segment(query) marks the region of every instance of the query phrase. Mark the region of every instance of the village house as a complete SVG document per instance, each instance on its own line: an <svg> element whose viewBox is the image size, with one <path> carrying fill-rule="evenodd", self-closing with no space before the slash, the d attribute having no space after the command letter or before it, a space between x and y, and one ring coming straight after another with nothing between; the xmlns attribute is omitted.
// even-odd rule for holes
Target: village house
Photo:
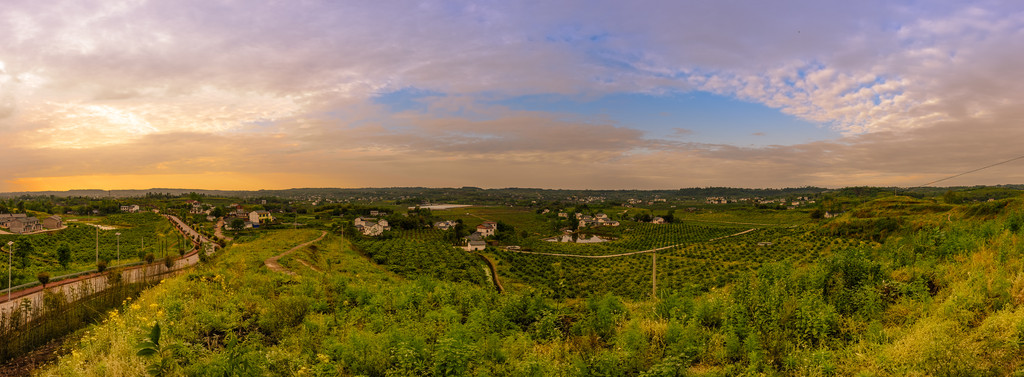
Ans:
<svg viewBox="0 0 1024 377"><path fill-rule="evenodd" d="M466 241L466 245L461 248L467 251L478 251L486 249L486 244L483 240L483 236L479 233L474 233L469 236L463 239Z"/></svg>
<svg viewBox="0 0 1024 377"><path fill-rule="evenodd" d="M563 218L568 218L568 214L564 212L559 212L558 215L558 217Z"/></svg>
<svg viewBox="0 0 1024 377"><path fill-rule="evenodd" d="M651 222L653 224L665 224L665 219L662 217L654 217Z"/></svg>
<svg viewBox="0 0 1024 377"><path fill-rule="evenodd" d="M63 227L63 222L61 217L54 215L42 220L42 224L44 228L49 229L58 229Z"/></svg>
<svg viewBox="0 0 1024 377"><path fill-rule="evenodd" d="M259 210L250 212L247 216L250 222L257 224L263 224L275 221L270 212L265 210Z"/></svg>
<svg viewBox="0 0 1024 377"><path fill-rule="evenodd" d="M387 221L382 219L378 221L376 218L369 218L359 217L354 220L354 225L363 235L372 236L377 236L382 234L383 232L391 229Z"/></svg>
<svg viewBox="0 0 1024 377"><path fill-rule="evenodd" d="M454 227L457 223L457 222L449 220L445 221L441 221L434 224L434 228L436 229L443 230L448 230Z"/></svg>
<svg viewBox="0 0 1024 377"><path fill-rule="evenodd" d="M42 225L36 217L20 217L13 220L9 223L9 229L12 233L21 234L35 232L43 230Z"/></svg>
<svg viewBox="0 0 1024 377"><path fill-rule="evenodd" d="M189 213L192 214L199 214L204 213L204 207L202 203L201 202L192 200L192 201L185 202L190 205Z"/></svg>
<svg viewBox="0 0 1024 377"><path fill-rule="evenodd" d="M830 212L826 211L823 216L824 218L828 219L832 218L837 217L843 214L845 212Z"/></svg>
<svg viewBox="0 0 1024 377"><path fill-rule="evenodd" d="M239 207L233 211L229 212L229 217L244 219L248 219L249 217L249 212L246 211L240 207Z"/></svg>
<svg viewBox="0 0 1024 377"><path fill-rule="evenodd" d="M120 206L120 212L133 213L137 213L140 211L140 207L137 205L124 205Z"/></svg>
<svg viewBox="0 0 1024 377"><path fill-rule="evenodd" d="M497 223L490 221L486 221L480 225L476 227L476 233L481 234L481 237L494 236L495 232L497 229Z"/></svg>
<svg viewBox="0 0 1024 377"><path fill-rule="evenodd" d="M10 228L10 222L16 219L21 218L25 218L28 216L25 214L0 214L0 227Z"/></svg>

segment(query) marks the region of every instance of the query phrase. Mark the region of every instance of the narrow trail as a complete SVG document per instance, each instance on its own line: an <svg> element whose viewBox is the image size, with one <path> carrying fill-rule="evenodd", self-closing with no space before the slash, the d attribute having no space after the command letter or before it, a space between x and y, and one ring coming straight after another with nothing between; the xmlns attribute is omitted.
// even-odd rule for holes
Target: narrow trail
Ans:
<svg viewBox="0 0 1024 377"><path fill-rule="evenodd" d="M739 222L725 221L707 220L689 219L684 218L680 221L687 222L692 222L715 223L732 224L745 225L768 226L786 226L791 224L778 223L774 224L762 223ZM794 227L800 224L793 224Z"/></svg>
<svg viewBox="0 0 1024 377"><path fill-rule="evenodd" d="M314 271L318 272L322 272L320 269L314 266L302 259L296 258L295 260L309 268Z"/></svg>
<svg viewBox="0 0 1024 377"><path fill-rule="evenodd" d="M593 259L617 257L656 252L659 251L674 248L686 244L678 244L652 249L618 254L600 255L585 255L569 254L547 253L524 251L507 250L516 253L564 257L592 258ZM725 238L737 236L748 233L757 229L758 228L753 228L733 234L711 239L705 242L720 240Z"/></svg>
<svg viewBox="0 0 1024 377"><path fill-rule="evenodd" d="M757 229L758 228L751 228L751 229L730 235L715 238L708 240L708 242L736 236L737 236L751 232Z"/></svg>
<svg viewBox="0 0 1024 377"><path fill-rule="evenodd" d="M504 289L500 281L495 264L486 256L480 253L476 252L471 252L483 259L486 263L491 273L491 277L493 282L500 293L504 293Z"/></svg>
<svg viewBox="0 0 1024 377"><path fill-rule="evenodd" d="M321 240L327 235L327 231L322 231L321 235L315 239L296 246L278 255L269 258L264 261L265 266L270 270L284 273L292 276L296 276L296 273L280 265L278 261L283 257L303 247L305 247ZM317 271L319 271L300 259L299 261L302 263Z"/></svg>
<svg viewBox="0 0 1024 377"><path fill-rule="evenodd" d="M225 225L225 223L223 219L223 217L222 217L220 218L219 218L217 223L215 227L215 235L218 239L222 239L229 242L234 240L232 237L227 237L224 235L222 230Z"/></svg>

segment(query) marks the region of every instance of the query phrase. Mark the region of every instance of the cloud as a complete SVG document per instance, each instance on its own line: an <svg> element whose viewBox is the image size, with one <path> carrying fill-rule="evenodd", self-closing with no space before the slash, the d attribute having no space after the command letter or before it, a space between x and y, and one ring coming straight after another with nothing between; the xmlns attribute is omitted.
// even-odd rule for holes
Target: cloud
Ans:
<svg viewBox="0 0 1024 377"><path fill-rule="evenodd" d="M643 6L622 2L429 2L347 3L323 2L240 4L190 0L179 2L117 1L59 1L43 3L17 0L6 3L0 22L0 114L0 148L19 157L0 171L11 182L38 177L125 175L193 176L246 171L300 174L308 183L350 185L441 185L645 188L708 185L775 186L784 185L907 184L982 165L1017 151L1024 85L1014 78L1024 76L1023 6L1000 2L921 4L875 1L835 3L788 1L757 3L711 2L653 2ZM673 128L669 140L649 140L652 129L541 111L515 111L490 104L505 98L534 94L586 98L617 93L675 93L700 90L758 103L845 133L842 139L786 146L752 147L695 143L692 130ZM395 113L373 101L381 94L410 88L436 94L422 99L427 110ZM1018 173L978 174L978 181L1018 180ZM783 135L791 130L761 128L757 134Z"/></svg>

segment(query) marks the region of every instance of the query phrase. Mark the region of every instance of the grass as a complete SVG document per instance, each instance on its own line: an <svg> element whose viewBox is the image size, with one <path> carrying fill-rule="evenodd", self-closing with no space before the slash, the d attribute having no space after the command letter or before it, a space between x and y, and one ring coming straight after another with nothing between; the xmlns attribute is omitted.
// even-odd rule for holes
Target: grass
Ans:
<svg viewBox="0 0 1024 377"><path fill-rule="evenodd" d="M1023 209L1012 202L994 217L940 220L927 213L917 215L880 242L834 236L813 224L792 228L771 228L705 245L698 244L658 257L692 264L699 259L731 267L744 257L758 265L738 272L731 282L706 291L666 287L658 299L626 299L613 294L594 294L584 298L552 299L540 293L545 285L523 286L504 295L477 284L447 282L427 277L405 278L371 262L334 235L295 255L323 269L296 268L296 277L266 271L261 260L319 235L314 230L271 230L232 246L212 264L159 284L82 334L68 346L73 351L39 374L45 376L141 375L153 359L136 356L134 346L158 320L165 329L166 343L182 345L173 355L173 375L694 375L707 376L740 375L793 376L1014 375L1024 371L1024 252L1024 230L1011 228L1009 218ZM572 276L567 261L548 262L551 276ZM804 250L820 251L814 260L775 259ZM775 250L756 249L756 242L771 238ZM597 275L586 283L623 284ZM642 268L640 258L630 265Z"/></svg>

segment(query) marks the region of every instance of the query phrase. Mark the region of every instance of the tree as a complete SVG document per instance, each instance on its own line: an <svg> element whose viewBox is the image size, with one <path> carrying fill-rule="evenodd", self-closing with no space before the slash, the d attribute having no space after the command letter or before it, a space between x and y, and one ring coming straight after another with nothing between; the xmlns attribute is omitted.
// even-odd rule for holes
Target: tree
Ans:
<svg viewBox="0 0 1024 377"><path fill-rule="evenodd" d="M29 257L34 251L34 247L32 243L30 238L23 236L16 241L16 245L15 249L14 256L19 262L21 268L26 267L30 264Z"/></svg>
<svg viewBox="0 0 1024 377"><path fill-rule="evenodd" d="M67 243L63 243L58 247L57 252L57 257L60 264L65 270L67 268L71 258L71 248Z"/></svg>
<svg viewBox="0 0 1024 377"><path fill-rule="evenodd" d="M233 220L232 220L230 224L232 229L235 230L239 230L244 228L245 226L245 222L243 219L237 218Z"/></svg>
<svg viewBox="0 0 1024 377"><path fill-rule="evenodd" d="M46 272L38 272L37 277L38 281L42 284L44 288L49 281L50 279L50 274Z"/></svg>

